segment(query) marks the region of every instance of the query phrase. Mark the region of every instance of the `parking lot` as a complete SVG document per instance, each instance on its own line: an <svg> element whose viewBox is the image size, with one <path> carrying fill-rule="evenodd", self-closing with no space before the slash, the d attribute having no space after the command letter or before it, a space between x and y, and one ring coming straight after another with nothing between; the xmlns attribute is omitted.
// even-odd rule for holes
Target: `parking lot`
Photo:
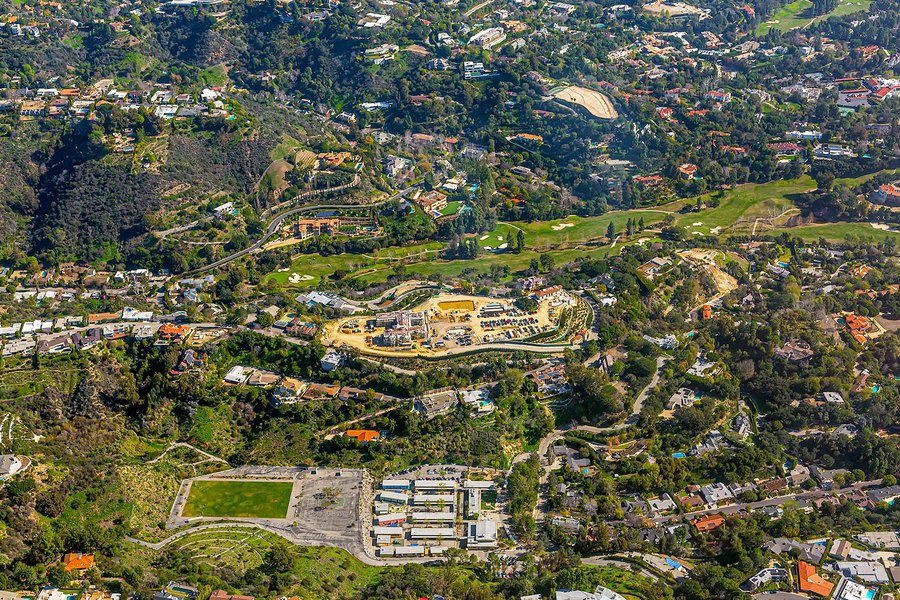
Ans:
<svg viewBox="0 0 900 600"><path fill-rule="evenodd" d="M289 515L295 529L299 531L320 533L330 537L344 538L349 535L358 540L359 509L362 477L362 472L357 470L348 470L318 469L316 474L308 473L298 481L294 488L295 502L292 506Z"/></svg>

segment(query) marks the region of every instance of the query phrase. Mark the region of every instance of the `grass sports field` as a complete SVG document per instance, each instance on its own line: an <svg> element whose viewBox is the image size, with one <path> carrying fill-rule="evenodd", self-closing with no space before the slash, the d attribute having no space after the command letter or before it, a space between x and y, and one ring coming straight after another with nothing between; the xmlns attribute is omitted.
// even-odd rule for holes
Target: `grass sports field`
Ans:
<svg viewBox="0 0 900 600"><path fill-rule="evenodd" d="M291 498L292 484L287 482L235 481L217 481L200 480L192 482L187 501L182 512L183 517L237 517L260 518L285 518Z"/></svg>

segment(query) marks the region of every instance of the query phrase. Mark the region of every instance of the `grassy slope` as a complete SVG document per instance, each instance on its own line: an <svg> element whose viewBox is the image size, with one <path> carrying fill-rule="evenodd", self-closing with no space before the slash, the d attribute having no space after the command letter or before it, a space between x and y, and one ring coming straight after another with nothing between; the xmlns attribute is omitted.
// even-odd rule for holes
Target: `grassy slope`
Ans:
<svg viewBox="0 0 900 600"><path fill-rule="evenodd" d="M761 22L756 31L756 35L764 35L771 27L783 32L799 27L806 27L815 19L805 16L806 12L812 5L812 0L796 0L780 8L769 20L779 22L771 23ZM830 16L842 16L868 10L871 5L872 0L841 0L835 10L821 18L826 18Z"/></svg>
<svg viewBox="0 0 900 600"><path fill-rule="evenodd" d="M680 226L685 227L690 231L698 231L708 234L712 228L719 227L725 228L733 225L742 219L750 219L769 216L768 212L772 210L778 213L794 206L789 198L790 195L803 193L816 187L815 182L807 175L793 180L777 181L761 184L745 184L726 191L720 201L719 206L682 216L675 222ZM691 226L696 222L702 222L702 226ZM707 194L702 198L710 199L713 195Z"/></svg>
<svg viewBox="0 0 900 600"><path fill-rule="evenodd" d="M864 238L870 238L876 241L882 241L890 237L900 240L900 233L876 229L866 223L853 223L839 222L778 229L766 232L766 234L775 235L785 232L808 241L813 241L823 238L830 241L840 241L845 239L847 235L851 235Z"/></svg>
<svg viewBox="0 0 900 600"><path fill-rule="evenodd" d="M617 232L623 231L629 218L638 221L642 216L647 227L658 224L670 213L676 216L676 224L685 228L689 235L706 234L718 227L720 233L749 233L754 221L782 215L774 224L783 223L784 213L794 208L792 196L814 189L816 184L808 175L796 179L758 184L745 184L720 193L702 195L705 202L716 196L719 206L685 214L675 212L686 203L678 202L652 209L638 209L627 211L614 211L600 216L587 218L574 216L547 222L531 222L501 223L482 241L482 234L475 237L481 247L495 247L504 242L513 243L517 229L521 228L525 233L526 250L520 254L484 252L477 260L440 260L433 254L422 255L421 260L404 265L406 273L424 277L431 275L458 276L468 269L487 270L494 266L509 267L513 273L527 269L532 259L543 253L550 254L558 265L586 256L602 257L623 247L610 248L606 239L608 224L612 222ZM383 282L395 272L395 263L366 256L345 254L326 257L311 255L298 257L289 271L270 275L275 281L286 283L291 272L313 276L311 280L298 283L295 287L314 287L323 278L342 268L354 277L369 283ZM767 234L788 231L806 239L826 238L832 240L843 240L846 234L867 235L878 240L897 234L873 229L867 224L835 223L788 229L767 230ZM441 243L432 242L403 248L392 248L379 251L379 258L407 256L441 248ZM842 182L858 184L870 176ZM696 203L694 198L685 202L689 205Z"/></svg>

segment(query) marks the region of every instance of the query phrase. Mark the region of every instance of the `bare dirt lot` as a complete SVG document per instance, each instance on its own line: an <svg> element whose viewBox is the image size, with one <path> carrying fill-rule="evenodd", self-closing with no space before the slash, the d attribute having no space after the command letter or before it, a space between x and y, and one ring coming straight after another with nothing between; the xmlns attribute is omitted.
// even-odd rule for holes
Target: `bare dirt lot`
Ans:
<svg viewBox="0 0 900 600"><path fill-rule="evenodd" d="M735 278L718 267L716 260L722 256L720 252L713 250L687 250L679 253L684 259L693 264L702 264L710 273L714 279L718 290L718 297L723 297L738 287L738 283Z"/></svg>
<svg viewBox="0 0 900 600"><path fill-rule="evenodd" d="M601 93L590 89L578 86L569 86L554 93L554 97L560 100L576 104L585 108L592 116L603 119L615 119L618 115L612 103L608 97Z"/></svg>
<svg viewBox="0 0 900 600"><path fill-rule="evenodd" d="M660 15L666 13L672 16L689 15L687 14L698 15L704 14L703 10L682 2L671 2L658 0L644 5L643 9L649 12Z"/></svg>

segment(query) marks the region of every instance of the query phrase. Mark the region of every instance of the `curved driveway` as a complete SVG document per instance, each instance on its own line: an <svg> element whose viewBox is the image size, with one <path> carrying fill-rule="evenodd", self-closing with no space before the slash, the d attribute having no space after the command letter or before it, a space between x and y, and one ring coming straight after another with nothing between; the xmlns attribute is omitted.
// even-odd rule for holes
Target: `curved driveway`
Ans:
<svg viewBox="0 0 900 600"><path fill-rule="evenodd" d="M375 203L362 205L356 204L325 204L294 208L283 212L277 215L269 222L265 234L253 244L244 249L204 266L183 272L184 276L203 272L217 268L260 249L274 234L288 217L306 212L321 210L335 210L353 208L376 208L396 200L402 197L416 186L410 186L386 199ZM330 190L322 190L326 192Z"/></svg>

